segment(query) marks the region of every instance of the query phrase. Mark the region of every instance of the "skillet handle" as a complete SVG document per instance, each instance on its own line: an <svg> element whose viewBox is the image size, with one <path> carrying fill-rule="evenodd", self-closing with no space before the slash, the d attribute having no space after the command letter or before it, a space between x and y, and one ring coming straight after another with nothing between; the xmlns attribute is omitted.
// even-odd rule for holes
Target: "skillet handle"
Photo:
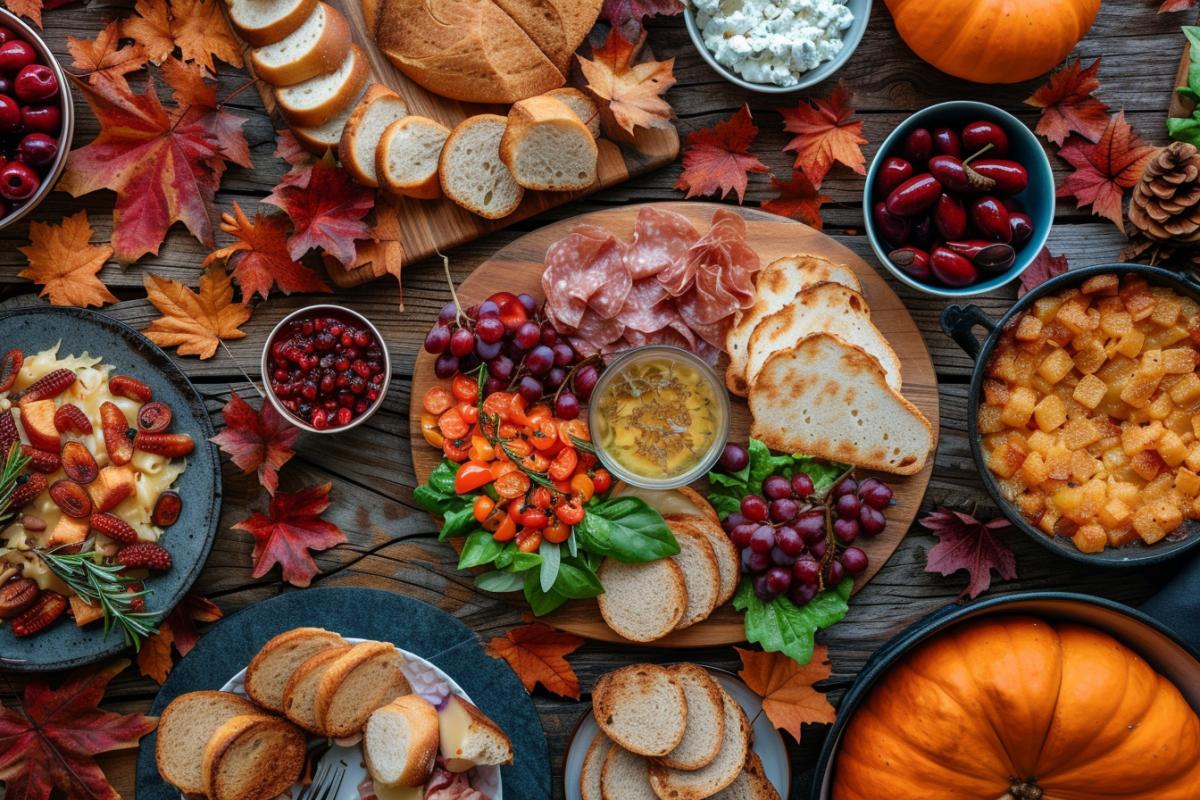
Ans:
<svg viewBox="0 0 1200 800"><path fill-rule="evenodd" d="M941 327L944 333L949 336L974 360L978 358L982 346L972 330L977 326L983 326L989 333L996 328L997 323L976 305L969 304L964 306L950 305L944 311L941 317Z"/></svg>

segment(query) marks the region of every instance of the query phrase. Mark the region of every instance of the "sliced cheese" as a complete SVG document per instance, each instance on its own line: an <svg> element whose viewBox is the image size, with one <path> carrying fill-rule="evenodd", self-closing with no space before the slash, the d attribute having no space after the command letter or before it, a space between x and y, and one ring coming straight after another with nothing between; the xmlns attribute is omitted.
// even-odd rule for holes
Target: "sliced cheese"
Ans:
<svg viewBox="0 0 1200 800"><path fill-rule="evenodd" d="M423 800L424 796L424 787L389 786L376 782L374 784L374 792L378 800Z"/></svg>
<svg viewBox="0 0 1200 800"><path fill-rule="evenodd" d="M463 752L463 745L473 721L471 716L457 696L451 695L447 700L445 707L439 711L439 722L440 752L445 762L446 769L455 773L465 772L475 766L473 762L459 757Z"/></svg>

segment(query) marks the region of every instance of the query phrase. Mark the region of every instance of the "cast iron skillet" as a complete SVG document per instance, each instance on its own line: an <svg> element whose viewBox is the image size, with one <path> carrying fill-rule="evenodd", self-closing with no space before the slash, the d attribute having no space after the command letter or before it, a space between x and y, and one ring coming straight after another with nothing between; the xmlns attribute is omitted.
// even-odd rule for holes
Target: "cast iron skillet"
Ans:
<svg viewBox="0 0 1200 800"><path fill-rule="evenodd" d="M1079 551L1068 537L1050 537L1024 519L1018 508L1004 498L995 478L988 468L977 428L978 409L981 402L985 368L1002 331L1039 298L1079 284L1095 275L1111 273L1141 275L1151 284L1167 286L1200 303L1200 282L1193 276L1156 267L1133 264L1108 264L1073 270L1046 281L1017 301L999 321L994 321L976 305L949 305L941 316L941 328L975 361L968 398L968 438L978 472L988 493L1012 524L1040 544L1060 555L1089 565L1105 567L1139 567L1166 561L1200 545L1200 520L1187 520L1176 534L1150 546L1138 541L1120 548L1107 548L1101 553L1089 554ZM977 325L986 328L989 334L981 343L972 332Z"/></svg>
<svg viewBox="0 0 1200 800"><path fill-rule="evenodd" d="M170 357L138 332L109 316L85 309L40 307L0 312L0 342L3 350L19 346L28 356L61 342L59 355L78 355L86 351L114 366L114 374L129 374L151 385L155 398L168 403L175 413L171 431L190 434L197 445L175 487L185 503L180 518L164 535L163 542L172 553L173 569L146 581L148 608L165 614L181 600L201 571L211 547L220 517L221 497L220 462L216 447L208 441L215 434L203 399ZM64 669L91 663L127 649L121 631L112 629L106 638L101 621L79 628L67 617L41 633L27 638L15 638L9 625L0 626L0 670L35 672Z"/></svg>
<svg viewBox="0 0 1200 800"><path fill-rule="evenodd" d="M1082 594L1055 592L1026 592L990 598L961 606L956 604L934 613L900 633L871 657L839 705L837 718L820 754L810 800L828 800L832 795L838 745L855 712L878 682L893 665L929 639L969 620L995 615L1027 615L1088 625L1112 635L1144 658L1149 664L1175 684L1194 708L1200 711L1200 640L1184 640L1159 622L1142 612L1111 600Z"/></svg>

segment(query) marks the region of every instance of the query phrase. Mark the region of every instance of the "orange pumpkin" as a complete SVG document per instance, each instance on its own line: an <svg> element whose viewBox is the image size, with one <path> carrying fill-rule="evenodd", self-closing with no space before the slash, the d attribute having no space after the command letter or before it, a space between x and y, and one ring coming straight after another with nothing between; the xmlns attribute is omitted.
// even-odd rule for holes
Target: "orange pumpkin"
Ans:
<svg viewBox="0 0 1200 800"><path fill-rule="evenodd" d="M889 671L854 715L839 746L833 800L1195 800L1200 797L1200 720L1176 687L1153 670L1142 658L1102 631L1073 624L1053 624L1032 617L999 617L962 625L921 646Z"/></svg>
<svg viewBox="0 0 1200 800"><path fill-rule="evenodd" d="M981 83L1015 83L1041 75L1062 61L1091 26L1100 8L1101 0L885 0L901 37L919 57L946 73Z"/></svg>

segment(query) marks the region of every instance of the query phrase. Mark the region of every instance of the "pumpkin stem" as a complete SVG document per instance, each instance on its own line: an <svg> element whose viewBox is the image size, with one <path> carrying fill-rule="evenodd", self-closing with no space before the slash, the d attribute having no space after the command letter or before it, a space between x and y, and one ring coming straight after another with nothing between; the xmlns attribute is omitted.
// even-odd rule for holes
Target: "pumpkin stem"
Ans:
<svg viewBox="0 0 1200 800"><path fill-rule="evenodd" d="M1021 779L1012 777L1009 791L1002 795L996 800L1042 800L1045 792L1038 786L1033 778Z"/></svg>

